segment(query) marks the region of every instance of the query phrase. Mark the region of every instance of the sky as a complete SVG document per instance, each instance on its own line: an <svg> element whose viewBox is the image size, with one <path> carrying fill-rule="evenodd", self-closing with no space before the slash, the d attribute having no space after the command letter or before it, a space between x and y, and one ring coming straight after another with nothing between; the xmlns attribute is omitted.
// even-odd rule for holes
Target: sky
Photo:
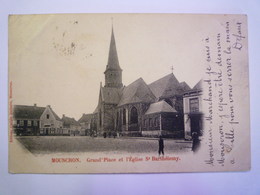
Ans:
<svg viewBox="0 0 260 195"><path fill-rule="evenodd" d="M92 113L97 106L100 82L104 85L104 72L107 63L112 26L113 25L120 66L123 70L122 76L123 84L127 85L141 77L149 84L171 73L174 67L173 73L180 82L185 81L191 88L202 78L203 48L202 40L206 37L202 32L208 17L184 15L155 14L58 14L56 15L14 15L9 17L9 82L12 82L13 104L24 105L31 105L36 104L40 106L50 105L61 118L62 114L79 119L83 113Z"/></svg>

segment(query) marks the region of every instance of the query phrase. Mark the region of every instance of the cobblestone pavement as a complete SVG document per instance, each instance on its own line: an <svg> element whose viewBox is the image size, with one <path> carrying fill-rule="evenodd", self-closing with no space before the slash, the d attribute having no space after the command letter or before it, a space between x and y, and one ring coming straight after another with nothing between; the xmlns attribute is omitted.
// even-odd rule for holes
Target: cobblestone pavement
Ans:
<svg viewBox="0 0 260 195"><path fill-rule="evenodd" d="M16 138L23 146L31 152L35 154L44 154L60 152L110 152L131 154L132 153L151 153L156 154L158 151L158 139L144 138L128 138L124 137L116 138L111 138L95 137L95 138L84 136L73 137L57 136L20 136ZM169 153L190 152L192 143L191 142L182 140L164 139L164 150L166 154Z"/></svg>

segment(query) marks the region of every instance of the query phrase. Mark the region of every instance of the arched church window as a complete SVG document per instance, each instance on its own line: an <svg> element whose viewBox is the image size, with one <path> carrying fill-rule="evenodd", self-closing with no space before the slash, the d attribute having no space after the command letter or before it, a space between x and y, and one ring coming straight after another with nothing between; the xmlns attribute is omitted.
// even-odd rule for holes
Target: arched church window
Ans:
<svg viewBox="0 0 260 195"><path fill-rule="evenodd" d="M117 118L116 116L117 125L119 125L119 119L120 121L119 115L120 117L120 113L121 112L117 111Z"/></svg>
<svg viewBox="0 0 260 195"><path fill-rule="evenodd" d="M132 124L138 123L138 113L136 108L134 106L131 110L130 120Z"/></svg>
<svg viewBox="0 0 260 195"><path fill-rule="evenodd" d="M126 125L126 109L123 109L123 125Z"/></svg>
<svg viewBox="0 0 260 195"><path fill-rule="evenodd" d="M101 111L100 109L99 116L99 121L101 127L102 124L102 118Z"/></svg>

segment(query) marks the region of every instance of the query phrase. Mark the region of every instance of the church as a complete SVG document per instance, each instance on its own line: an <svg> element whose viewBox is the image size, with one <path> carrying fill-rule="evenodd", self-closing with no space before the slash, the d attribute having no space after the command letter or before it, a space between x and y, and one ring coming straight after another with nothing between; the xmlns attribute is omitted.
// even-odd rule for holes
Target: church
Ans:
<svg viewBox="0 0 260 195"><path fill-rule="evenodd" d="M117 52L116 43L113 28L112 29L111 38L108 57L108 61L104 71L105 79L105 85L100 84L98 104L93 114L89 118L91 131L96 135L114 135L116 134L122 136L147 136L156 137L161 135L165 137L184 138L184 125L183 98L184 94L192 89L184 82L180 83L172 73L149 84L148 84L141 78L139 78L127 86L124 86L122 82L122 74L123 70L121 69Z"/></svg>

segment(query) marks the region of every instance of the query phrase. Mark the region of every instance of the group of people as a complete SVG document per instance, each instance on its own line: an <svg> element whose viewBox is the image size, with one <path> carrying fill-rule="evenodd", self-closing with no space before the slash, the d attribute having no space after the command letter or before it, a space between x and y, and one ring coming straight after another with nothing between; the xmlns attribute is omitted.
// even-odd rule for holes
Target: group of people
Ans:
<svg viewBox="0 0 260 195"><path fill-rule="evenodd" d="M107 132L109 133L104 132L103 135L104 138L109 137L117 138L115 137L117 137L117 133L115 132Z"/></svg>

